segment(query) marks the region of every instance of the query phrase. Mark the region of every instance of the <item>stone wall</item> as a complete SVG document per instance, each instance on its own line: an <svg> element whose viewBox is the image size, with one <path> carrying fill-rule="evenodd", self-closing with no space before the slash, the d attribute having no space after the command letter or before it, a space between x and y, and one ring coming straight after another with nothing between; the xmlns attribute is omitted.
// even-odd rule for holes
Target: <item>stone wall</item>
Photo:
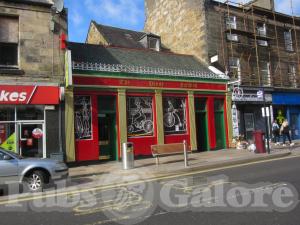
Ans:
<svg viewBox="0 0 300 225"><path fill-rule="evenodd" d="M86 43L90 44L94 44L98 45L99 44L104 45L108 45L107 41L105 39L101 34L97 28L94 22L91 22L87 36Z"/></svg>
<svg viewBox="0 0 300 225"><path fill-rule="evenodd" d="M62 32L67 33L67 19L57 14L54 19L57 22L54 34L50 29L50 23L52 19L50 7L34 5L16 4L5 1L0 1L0 12L1 16L15 16L19 18L19 45L18 68L21 73L22 74L10 72L9 74L2 71L0 74L1 83L23 84L27 82L32 82L55 83L62 84L64 81L64 50L60 50L60 39L59 37Z"/></svg>
<svg viewBox="0 0 300 225"><path fill-rule="evenodd" d="M172 0L168 1L164 0L145 0L146 21L144 30L147 32L151 32L161 36L162 43L173 52L184 54L194 55L203 62L208 62L207 43L206 26L204 0Z"/></svg>

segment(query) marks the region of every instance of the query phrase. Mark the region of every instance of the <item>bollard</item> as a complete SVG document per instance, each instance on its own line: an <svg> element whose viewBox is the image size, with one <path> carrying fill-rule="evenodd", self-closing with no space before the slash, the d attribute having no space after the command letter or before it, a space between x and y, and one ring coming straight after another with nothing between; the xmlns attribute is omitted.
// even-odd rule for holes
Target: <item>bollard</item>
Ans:
<svg viewBox="0 0 300 225"><path fill-rule="evenodd" d="M187 144L186 140L183 141L184 149L184 155L185 167L186 169L189 165L188 164L188 155L187 148Z"/></svg>

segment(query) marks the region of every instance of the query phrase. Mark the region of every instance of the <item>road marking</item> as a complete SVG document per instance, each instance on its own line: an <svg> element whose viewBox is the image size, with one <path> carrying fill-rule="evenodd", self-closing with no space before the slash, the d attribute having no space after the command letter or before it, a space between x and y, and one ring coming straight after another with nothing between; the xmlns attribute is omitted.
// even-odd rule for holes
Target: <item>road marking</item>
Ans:
<svg viewBox="0 0 300 225"><path fill-rule="evenodd" d="M197 174L202 174L216 171L229 169L233 168L242 167L269 162L282 160L294 158L299 158L300 156L300 155L291 155L293 156L288 156L283 158L279 158L262 160L254 162L246 163L239 164L221 167L209 169L198 171L189 172L178 174L170 175L168 176L156 177L143 180L139 180L126 183L108 185L100 187L96 187L84 189L73 191L62 192L47 194L47 192L43 193L40 195L33 196L22 198L17 198L5 200L0 200L0 206L5 205L24 202L29 201L40 199L58 197L68 195L74 195L86 192L95 191L100 191L109 189L114 188L120 188L125 186L137 184L145 182L147 183L155 181L160 181L162 180L175 178L194 175Z"/></svg>

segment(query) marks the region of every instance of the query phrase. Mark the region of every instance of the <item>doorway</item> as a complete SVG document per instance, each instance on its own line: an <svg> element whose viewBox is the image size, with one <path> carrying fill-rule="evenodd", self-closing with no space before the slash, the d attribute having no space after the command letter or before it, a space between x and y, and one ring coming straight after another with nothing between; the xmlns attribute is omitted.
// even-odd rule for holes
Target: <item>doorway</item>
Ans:
<svg viewBox="0 0 300 225"><path fill-rule="evenodd" d="M44 158L46 158L45 151L45 139L44 124L42 123L18 123L18 132L17 136L19 141L18 143L19 147L19 154L25 157Z"/></svg>
<svg viewBox="0 0 300 225"><path fill-rule="evenodd" d="M98 127L99 149L99 159L102 160L116 160L118 159L117 154L118 149L117 148L117 139L116 116L116 96L98 96Z"/></svg>
<svg viewBox="0 0 300 225"><path fill-rule="evenodd" d="M216 137L216 150L222 149L226 148L226 141L225 124L224 105L224 100L222 99L214 99L214 113Z"/></svg>
<svg viewBox="0 0 300 225"><path fill-rule="evenodd" d="M210 150L209 149L208 135L207 116L207 106L206 108L207 99L205 98L195 98L195 109L196 125L197 143L197 147L198 151L202 152Z"/></svg>

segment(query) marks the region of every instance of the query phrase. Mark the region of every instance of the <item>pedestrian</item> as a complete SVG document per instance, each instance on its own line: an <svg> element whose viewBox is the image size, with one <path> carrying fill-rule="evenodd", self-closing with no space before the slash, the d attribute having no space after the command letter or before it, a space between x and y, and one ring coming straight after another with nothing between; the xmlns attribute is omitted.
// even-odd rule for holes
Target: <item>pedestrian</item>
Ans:
<svg viewBox="0 0 300 225"><path fill-rule="evenodd" d="M275 145L279 145L280 137L280 128L276 120L274 120L272 124L273 142L274 140Z"/></svg>
<svg viewBox="0 0 300 225"><path fill-rule="evenodd" d="M288 138L289 142L290 142L290 146L292 146L295 144L293 143L292 143L290 135L290 129L288 121L287 122L286 118L282 124L281 129L280 127L280 132L283 136L283 146L286 146L285 143L286 138Z"/></svg>

